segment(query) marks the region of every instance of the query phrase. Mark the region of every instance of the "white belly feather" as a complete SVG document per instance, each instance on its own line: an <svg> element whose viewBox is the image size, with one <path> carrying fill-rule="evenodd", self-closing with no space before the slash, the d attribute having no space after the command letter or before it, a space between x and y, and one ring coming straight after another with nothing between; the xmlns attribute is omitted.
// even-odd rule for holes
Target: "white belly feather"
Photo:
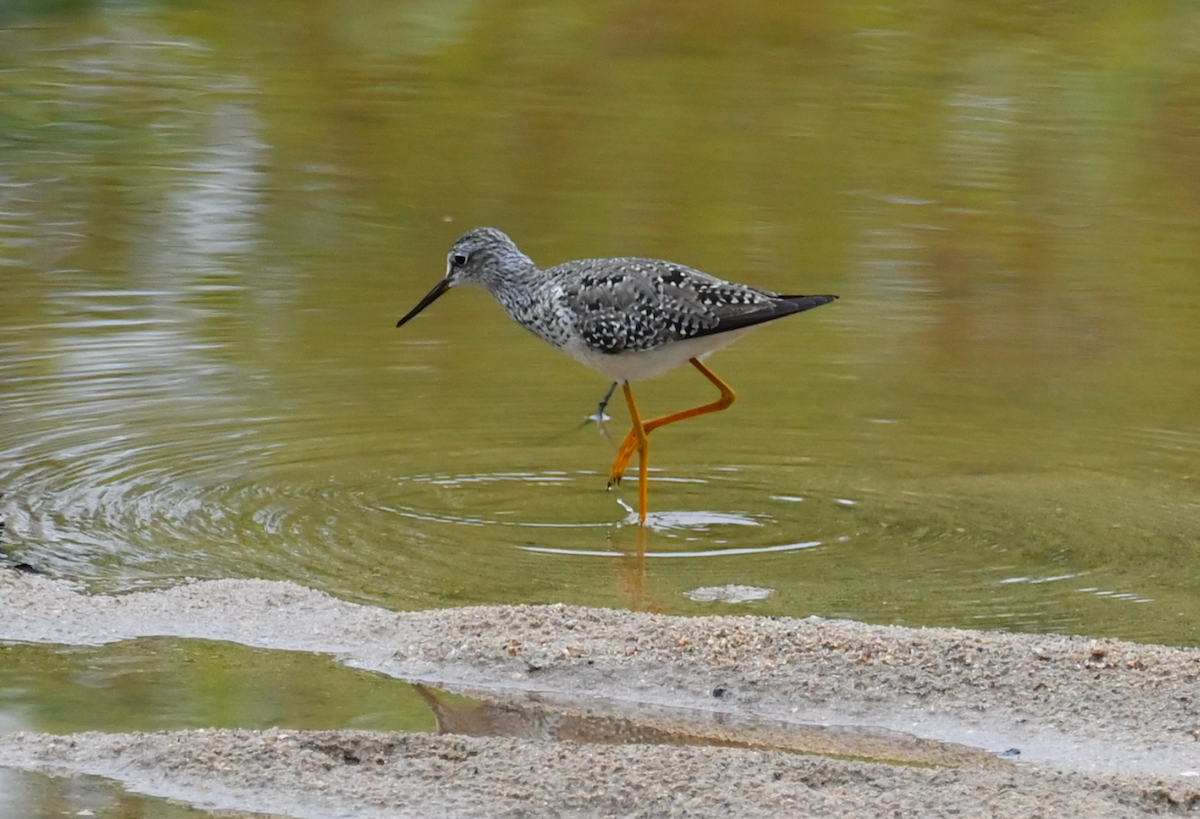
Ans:
<svg viewBox="0 0 1200 819"><path fill-rule="evenodd" d="M755 327L747 327L738 330L667 343L649 350L614 354L607 354L593 350L576 337L571 339L561 348L577 361L602 373L615 381L638 381L659 376L685 363L693 357L701 358L732 343Z"/></svg>

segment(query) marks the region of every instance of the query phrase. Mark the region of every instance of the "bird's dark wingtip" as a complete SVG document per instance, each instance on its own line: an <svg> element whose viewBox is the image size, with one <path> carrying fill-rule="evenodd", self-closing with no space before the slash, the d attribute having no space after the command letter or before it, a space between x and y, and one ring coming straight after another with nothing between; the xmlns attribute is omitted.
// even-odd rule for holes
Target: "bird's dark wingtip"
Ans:
<svg viewBox="0 0 1200 819"><path fill-rule="evenodd" d="M785 301L789 302L797 308L794 312L800 312L824 305L832 302L838 300L839 296L835 295L783 295L779 297Z"/></svg>
<svg viewBox="0 0 1200 819"><path fill-rule="evenodd" d="M756 325L775 320L824 305L839 298L834 295L824 295L808 296L794 295L790 296L780 295L763 307L748 313L737 314L721 319L715 326L695 332L690 337L698 337L726 332Z"/></svg>

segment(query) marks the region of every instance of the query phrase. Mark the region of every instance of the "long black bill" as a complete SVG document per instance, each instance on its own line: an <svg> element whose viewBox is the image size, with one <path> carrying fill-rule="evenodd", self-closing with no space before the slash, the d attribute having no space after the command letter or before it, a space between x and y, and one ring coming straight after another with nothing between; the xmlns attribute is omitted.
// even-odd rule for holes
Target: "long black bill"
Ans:
<svg viewBox="0 0 1200 819"><path fill-rule="evenodd" d="M403 325L431 304L449 289L449 285L444 278L407 314L399 320L396 326L399 327Z"/></svg>

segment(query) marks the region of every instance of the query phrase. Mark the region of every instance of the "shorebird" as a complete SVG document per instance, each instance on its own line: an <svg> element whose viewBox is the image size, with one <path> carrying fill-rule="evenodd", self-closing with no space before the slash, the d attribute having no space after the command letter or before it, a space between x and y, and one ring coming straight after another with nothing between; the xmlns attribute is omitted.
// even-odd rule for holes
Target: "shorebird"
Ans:
<svg viewBox="0 0 1200 819"><path fill-rule="evenodd" d="M728 408L736 400L733 391L700 361L761 324L827 304L839 297L831 295L782 295L763 289L726 281L686 266L662 260L631 257L575 260L542 270L504 233L494 228L479 227L459 237L448 254L446 276L396 324L402 326L454 286L469 285L486 288L514 320L535 335L621 385L633 425L619 449L609 474L608 488L620 482L635 450L639 457L638 523L645 525L647 505L648 434L662 426ZM641 419L630 384L668 371L688 362L716 387L721 395L713 402L647 421Z"/></svg>

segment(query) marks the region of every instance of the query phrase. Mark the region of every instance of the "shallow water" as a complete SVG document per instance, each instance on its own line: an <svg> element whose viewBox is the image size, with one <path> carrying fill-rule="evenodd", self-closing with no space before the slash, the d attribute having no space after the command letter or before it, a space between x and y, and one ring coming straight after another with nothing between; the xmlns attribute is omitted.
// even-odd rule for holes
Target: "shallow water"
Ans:
<svg viewBox="0 0 1200 819"><path fill-rule="evenodd" d="M433 713L412 686L378 674L346 668L325 655L251 648L224 642L161 637L129 640L102 647L12 643L0 646L0 725L4 731L20 730L56 734L84 731L155 731L194 728L219 728L329 730L366 728L383 731L433 731L437 725Z"/></svg>
<svg viewBox="0 0 1200 819"><path fill-rule="evenodd" d="M1150 5L984 10L966 2L919 14L880 6L770 4L677 17L652 8L566 3L519 11L477 3L434 7L365 1L346 8L226 3L14 6L0 31L0 391L0 509L9 559L107 592L226 575L285 579L393 608L556 601L695 614L730 611L1085 634L1200 645L1200 274L1200 51L1200 14ZM606 432L586 420L608 383L515 327L483 293L454 291L401 331L393 325L441 275L452 239L477 223L502 227L540 264L601 255L655 255L784 292L838 292L841 302L760 330L709 362L740 395L731 410L655 433L649 531L630 525L637 481L607 493L604 477L627 423L619 405ZM637 388L648 416L710 400L711 387L683 370ZM746 603L700 593L732 585L760 590Z"/></svg>
<svg viewBox="0 0 1200 819"><path fill-rule="evenodd" d="M200 819L221 815L166 799L128 792L111 780L87 776L64 778L0 768L0 807L5 815L27 819L56 819L63 816L78 816L96 819L130 819L134 817L160 819Z"/></svg>

